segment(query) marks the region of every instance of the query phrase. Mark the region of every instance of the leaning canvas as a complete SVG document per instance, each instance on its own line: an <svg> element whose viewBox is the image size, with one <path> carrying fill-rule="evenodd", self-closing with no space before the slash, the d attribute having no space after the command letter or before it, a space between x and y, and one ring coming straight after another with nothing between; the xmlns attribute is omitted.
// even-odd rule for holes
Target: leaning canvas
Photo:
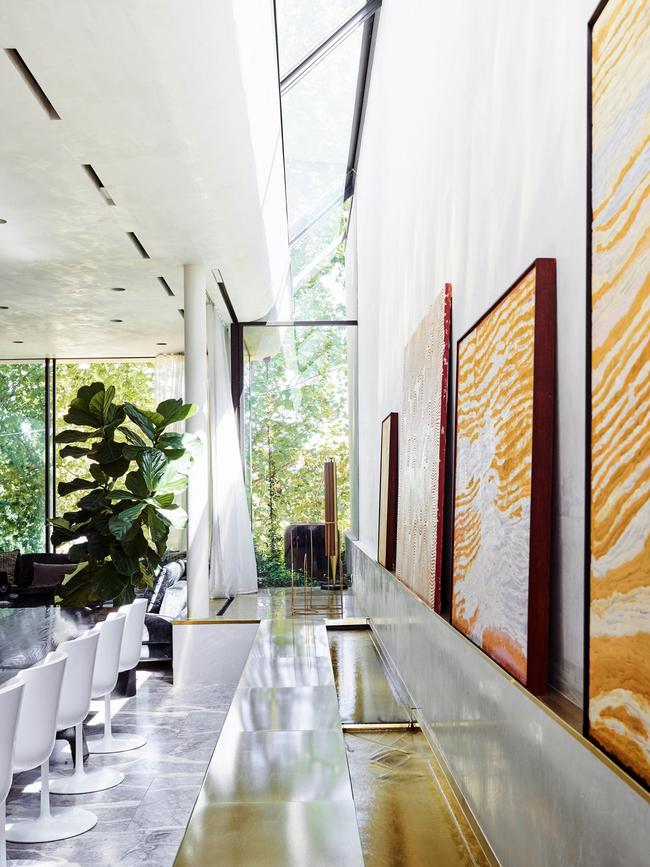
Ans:
<svg viewBox="0 0 650 867"><path fill-rule="evenodd" d="M451 284L446 284L409 341L405 350L399 434L400 451L399 466L398 525L396 571L398 577L425 602L439 612L441 604L441 570L443 506L451 303Z"/></svg>
<svg viewBox="0 0 650 867"><path fill-rule="evenodd" d="M591 25L591 205L588 217L591 231L591 269L588 331L590 335L590 450L587 478L587 504L590 535L587 579L588 593L588 735L650 789L650 194L650 7L646 0L608 0Z"/></svg>
<svg viewBox="0 0 650 867"><path fill-rule="evenodd" d="M555 260L540 258L458 342L457 359L455 479L453 537L452 616L454 625L529 689L537 693L546 689L553 423L555 334Z"/></svg>

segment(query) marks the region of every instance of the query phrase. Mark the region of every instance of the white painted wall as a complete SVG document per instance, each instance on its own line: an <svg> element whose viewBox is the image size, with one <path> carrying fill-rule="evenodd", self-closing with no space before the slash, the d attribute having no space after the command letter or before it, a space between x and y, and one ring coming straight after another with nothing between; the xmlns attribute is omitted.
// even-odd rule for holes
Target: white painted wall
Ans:
<svg viewBox="0 0 650 867"><path fill-rule="evenodd" d="M347 253L358 258L359 340L360 539L376 547L380 421L389 411L400 409L403 347L445 281L454 284L452 345L536 257L556 257L558 265L558 464L556 508L556 546L552 584L552 680L572 700L582 702L583 581L586 187L587 24L597 0L384 0L377 36L356 189L356 243Z"/></svg>

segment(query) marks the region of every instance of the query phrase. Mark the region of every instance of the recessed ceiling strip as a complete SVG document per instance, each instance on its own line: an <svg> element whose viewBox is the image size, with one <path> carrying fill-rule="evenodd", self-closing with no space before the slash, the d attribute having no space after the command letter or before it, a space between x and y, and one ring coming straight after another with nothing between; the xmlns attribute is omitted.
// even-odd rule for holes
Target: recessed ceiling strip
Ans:
<svg viewBox="0 0 650 867"><path fill-rule="evenodd" d="M52 120L58 120L60 117L49 99L16 48L4 48L6 54L20 74L27 85L44 110Z"/></svg>
<svg viewBox="0 0 650 867"><path fill-rule="evenodd" d="M166 280L162 275L157 278L161 284L164 289L169 296L173 297L175 293L173 291Z"/></svg>
<svg viewBox="0 0 650 867"><path fill-rule="evenodd" d="M134 232L127 232L128 236L142 257L146 259L150 259L150 256Z"/></svg>
<svg viewBox="0 0 650 867"><path fill-rule="evenodd" d="M83 164L83 167L94 186L95 186L102 196L107 205L115 206L115 204L95 170L91 164Z"/></svg>

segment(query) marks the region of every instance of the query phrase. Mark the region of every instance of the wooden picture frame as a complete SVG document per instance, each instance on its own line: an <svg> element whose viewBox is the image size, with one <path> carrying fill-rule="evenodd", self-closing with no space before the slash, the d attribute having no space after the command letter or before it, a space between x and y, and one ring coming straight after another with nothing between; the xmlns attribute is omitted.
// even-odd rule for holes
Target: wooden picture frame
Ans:
<svg viewBox="0 0 650 867"><path fill-rule="evenodd" d="M452 559L452 624L536 695L547 692L555 379L556 325L556 259L538 258L457 342ZM471 395L471 375L467 389L460 379L475 369L492 388L502 386L492 393ZM464 358L470 339L481 334L475 352L483 364L473 369ZM499 568L474 569L469 601L462 594L461 585L477 562L491 563ZM469 430L475 438L471 447L459 446L459 410L462 414L463 435ZM479 460L481 423L489 429L483 440L489 445ZM494 619L481 628L481 602ZM510 401L517 388L527 402L524 415L521 399ZM504 412L515 407L505 421L495 396L501 397ZM476 396L476 414L465 401L468 396ZM507 610L499 612L494 601L504 598ZM478 498L486 499L486 509L472 508ZM517 592L508 597L506 579ZM517 322L504 320L510 308ZM493 523L482 535L483 521ZM480 475L481 459L488 470ZM480 359L480 351L485 350L488 358ZM519 486L513 495L513 478ZM491 427L493 414L499 423ZM520 601L522 586L526 599ZM513 431L518 439L507 438ZM466 453L475 464L467 463ZM510 565L511 576L504 575Z"/></svg>
<svg viewBox="0 0 650 867"><path fill-rule="evenodd" d="M584 735L645 789L650 792L650 676L648 602L650 595L650 523L642 505L650 490L647 476L650 471L650 407L648 367L650 363L650 254L642 242L648 231L648 211L640 206L648 191L646 143L650 128L647 100L642 102L650 61L650 13L640 0L602 0L588 25L588 135L586 385L584 668ZM607 89L601 85L606 74Z"/></svg>
<svg viewBox="0 0 650 867"><path fill-rule="evenodd" d="M399 443L399 426L398 413L392 412L382 420L381 435L379 511L378 532L378 550L377 559L380 564L389 571L393 572L395 567L397 536Z"/></svg>

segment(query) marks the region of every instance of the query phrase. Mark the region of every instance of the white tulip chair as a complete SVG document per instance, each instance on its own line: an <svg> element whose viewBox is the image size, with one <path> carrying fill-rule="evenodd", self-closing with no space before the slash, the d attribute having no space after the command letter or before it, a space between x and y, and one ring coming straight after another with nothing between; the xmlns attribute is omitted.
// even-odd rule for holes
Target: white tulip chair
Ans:
<svg viewBox="0 0 650 867"><path fill-rule="evenodd" d="M112 657L111 646L120 640L120 622L112 620L85 633L79 637L61 644L58 649L67 654L68 660L63 682L57 724L58 730L75 726L75 765L73 774L57 774L50 779L50 791L54 794L80 794L105 790L119 784L125 777L120 771L108 768L85 769L83 759L83 724L90 707L92 685L98 650ZM106 630L102 639L102 629Z"/></svg>
<svg viewBox="0 0 650 867"><path fill-rule="evenodd" d="M140 660L145 618L148 601L142 598L120 608L118 613L125 616L125 622L118 667L119 672L128 671L135 667ZM123 752L139 748L146 744L146 738L139 735L117 734L112 733L110 698L114 683L111 691L104 693L104 704L105 708L104 723L104 733L102 737L87 740L90 753L95 754L107 754ZM93 690L93 698L97 695Z"/></svg>
<svg viewBox="0 0 650 867"><path fill-rule="evenodd" d="M103 623L97 624L92 631L99 633L99 637L94 667L92 675L91 698L95 699L110 695L117 681L121 648L126 618L125 613L111 612ZM107 767L87 770L83 767L83 761L76 760L75 773L66 777L65 781L61 778L57 778L54 791L58 794L80 794L105 790L120 784L124 779L124 774L119 770ZM110 712L107 722L110 730Z"/></svg>
<svg viewBox="0 0 650 867"><path fill-rule="evenodd" d="M11 787L13 771L13 756L15 736L21 705L24 683L16 678L12 678L12 680L0 688L0 867L6 867L5 818L5 801Z"/></svg>
<svg viewBox="0 0 650 867"><path fill-rule="evenodd" d="M20 843L39 843L60 840L75 836L93 827L97 820L93 814L78 808L68 808L52 811L50 806L49 785L49 759L55 743L58 709L67 658L64 653L57 651L49 654L42 662L20 672L17 678L25 683L15 742L13 766L14 774L40 766L41 774L40 814L36 817L10 819L6 825L6 837L8 841Z"/></svg>

